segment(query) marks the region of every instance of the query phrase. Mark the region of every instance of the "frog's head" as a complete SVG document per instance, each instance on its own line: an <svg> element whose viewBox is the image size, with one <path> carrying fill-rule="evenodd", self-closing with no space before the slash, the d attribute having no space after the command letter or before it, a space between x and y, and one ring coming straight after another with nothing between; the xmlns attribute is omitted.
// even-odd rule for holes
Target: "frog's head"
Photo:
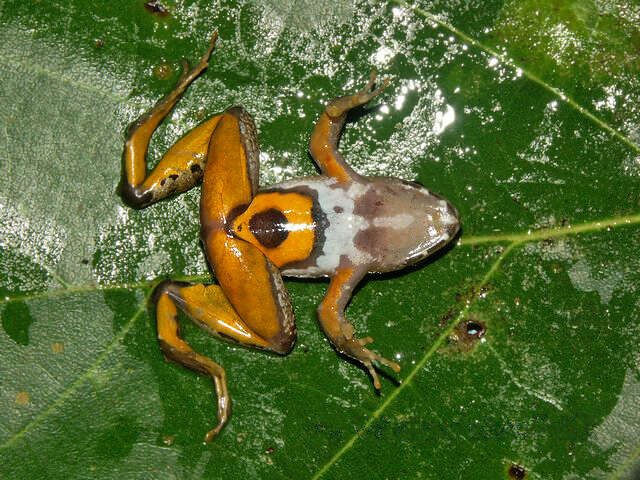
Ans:
<svg viewBox="0 0 640 480"><path fill-rule="evenodd" d="M355 239L356 246L373 257L372 269L383 272L396 270L417 262L443 247L455 237L460 227L458 211L447 200L416 183L388 177L369 178L370 187L357 202L354 213L361 215L368 220L368 228L359 232Z"/></svg>

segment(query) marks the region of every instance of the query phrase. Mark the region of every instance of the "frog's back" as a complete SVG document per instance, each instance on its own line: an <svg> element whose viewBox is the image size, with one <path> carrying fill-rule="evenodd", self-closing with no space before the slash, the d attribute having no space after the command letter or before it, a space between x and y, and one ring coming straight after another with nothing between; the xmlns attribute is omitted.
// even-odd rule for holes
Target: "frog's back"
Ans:
<svg viewBox="0 0 640 480"><path fill-rule="evenodd" d="M340 266L365 265L369 271L392 271L419 260L436 250L453 238L459 228L457 212L447 201L416 184L388 177L362 177L361 181L342 184L333 179L321 176L301 178L274 185L258 193L247 210L232 221L232 230L235 235L257 245L285 275L304 277L332 276Z"/></svg>

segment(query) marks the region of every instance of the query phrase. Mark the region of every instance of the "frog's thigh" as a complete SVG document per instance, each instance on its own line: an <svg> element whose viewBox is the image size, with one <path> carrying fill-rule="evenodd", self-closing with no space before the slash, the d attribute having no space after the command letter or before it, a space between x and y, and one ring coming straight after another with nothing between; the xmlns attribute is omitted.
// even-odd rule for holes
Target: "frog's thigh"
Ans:
<svg viewBox="0 0 640 480"><path fill-rule="evenodd" d="M201 124L186 134L168 150L158 164L143 182L140 188L142 192L150 192L154 200L161 199L174 193L178 193L188 190L201 182L206 162L208 145L212 133L216 127L222 115L216 115Z"/></svg>
<svg viewBox="0 0 640 480"><path fill-rule="evenodd" d="M227 299L224 293L219 285L187 284L176 282L168 282L159 287L162 291L166 292L175 303L182 310L199 325L211 333L232 341L252 347L269 349L271 344L252 331L242 320L235 311Z"/></svg>
<svg viewBox="0 0 640 480"><path fill-rule="evenodd" d="M251 116L241 107L236 106L228 109L222 116L211 136L203 180L201 200L201 220L203 241L205 241L205 231L225 229L230 217L250 203L258 188L259 164L259 149L255 125Z"/></svg>
<svg viewBox="0 0 640 480"><path fill-rule="evenodd" d="M250 243L233 237L222 231L213 231L205 238L205 246L209 260L225 296L249 330L256 336L268 342L268 346L261 347L279 353L284 354L290 351L296 339L295 321L288 293L282 280L280 272L264 254Z"/></svg>
<svg viewBox="0 0 640 480"><path fill-rule="evenodd" d="M294 342L296 334L294 318L288 294L278 269L258 248L243 240L234 237L229 233L231 221L249 205L258 188L258 166L259 156L257 138L252 118L240 107L234 107L226 111L212 135L204 174L201 204L201 234L208 260L225 295L242 320L250 330L270 344L269 349L281 353L289 352Z"/></svg>

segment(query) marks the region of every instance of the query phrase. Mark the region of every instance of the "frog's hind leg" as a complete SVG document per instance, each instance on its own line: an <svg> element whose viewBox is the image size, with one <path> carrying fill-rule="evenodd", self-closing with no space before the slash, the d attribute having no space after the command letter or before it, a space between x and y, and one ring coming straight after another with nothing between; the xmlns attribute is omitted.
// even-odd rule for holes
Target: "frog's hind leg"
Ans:
<svg viewBox="0 0 640 480"><path fill-rule="evenodd" d="M384 81L381 86L375 89L376 81L376 73L372 72L368 83L363 90L355 94L336 98L328 104L315 125L311 138L309 148L311 155L323 174L334 178L341 183L347 183L360 177L344 160L338 149L338 142L340 134L346 120L347 113L352 109L365 104L380 93L389 83L388 79Z"/></svg>
<svg viewBox="0 0 640 480"><path fill-rule="evenodd" d="M214 383L218 400L217 412L218 424L206 434L205 441L210 442L220 431L228 421L231 411L231 400L227 387L225 371L219 364L193 350L180 336L177 309L181 310L197 324L215 336L246 346L260 349L280 351L291 348L273 339L264 338L250 328L239 316L229 302L220 286L166 281L159 285L154 293L154 300L156 304L156 317L159 343L166 358L189 368L209 375Z"/></svg>
<svg viewBox="0 0 640 480"><path fill-rule="evenodd" d="M223 116L212 135L203 180L201 203L201 236L209 262L225 295L234 309L251 330L272 343L271 350L283 354L288 352L293 344L296 334L294 317L288 294L278 269L255 245L233 236L231 229L232 221L249 206L258 188L259 151L255 126L251 117L242 107L231 107Z"/></svg>
<svg viewBox="0 0 640 480"><path fill-rule="evenodd" d="M126 202L135 208L143 208L174 193L183 192L200 183L203 174L209 140L222 115L214 116L192 130L169 149L151 173L147 175L147 150L152 134L160 123L170 112L191 83L206 69L217 38L217 32L212 36L210 46L195 68L190 69L186 60L183 64L183 74L174 89L151 109L130 125L128 131L123 153L124 170L121 193Z"/></svg>

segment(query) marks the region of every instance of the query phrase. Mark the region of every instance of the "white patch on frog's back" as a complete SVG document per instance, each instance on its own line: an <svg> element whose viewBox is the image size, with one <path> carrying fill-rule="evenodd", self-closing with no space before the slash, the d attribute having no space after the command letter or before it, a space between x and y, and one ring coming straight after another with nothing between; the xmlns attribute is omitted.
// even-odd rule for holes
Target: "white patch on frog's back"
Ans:
<svg viewBox="0 0 640 480"><path fill-rule="evenodd" d="M336 186L336 180L329 178L320 178L312 180L306 179L288 182L277 186L282 189L305 187L317 192L317 200L320 208L326 216L327 225L324 231L324 242L321 253L316 260L315 265L302 269L283 269L283 275L310 276L333 275L339 265L341 256L346 255L354 264L365 264L372 260L372 256L356 247L354 240L359 232L369 227L369 221L362 216L354 213L354 208L358 199L367 192L370 187L359 183L353 183L345 189Z"/></svg>
<svg viewBox="0 0 640 480"><path fill-rule="evenodd" d="M372 222L374 227L382 227L389 228L397 230L401 230L406 228L410 225L415 221L415 217L413 215L404 213L385 217L375 217Z"/></svg>

